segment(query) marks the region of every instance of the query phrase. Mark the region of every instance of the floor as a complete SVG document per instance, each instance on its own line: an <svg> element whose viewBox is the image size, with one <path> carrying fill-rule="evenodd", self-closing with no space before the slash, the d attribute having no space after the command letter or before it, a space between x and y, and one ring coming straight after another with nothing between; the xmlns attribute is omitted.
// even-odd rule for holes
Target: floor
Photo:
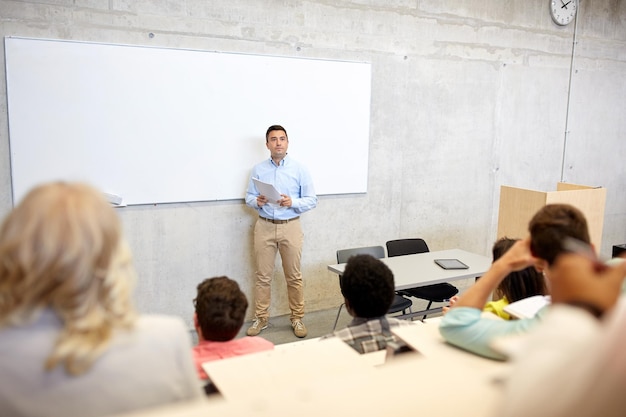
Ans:
<svg viewBox="0 0 626 417"><path fill-rule="evenodd" d="M288 315L273 317L270 318L268 328L262 331L260 335L276 345L281 344L316 338L328 334L332 332L334 323L337 316L338 307L334 308L307 313L302 321L308 329L308 335L302 339L296 337L293 333ZM342 308L337 325L337 329L344 327L351 321L351 317L344 307ZM426 303L422 300L413 299L413 311L418 311L426 307ZM248 328L253 322L245 322L237 337L245 336ZM441 314L433 314L428 317L435 317ZM440 305L433 304L433 308ZM421 305L422 301L425 305Z"/></svg>

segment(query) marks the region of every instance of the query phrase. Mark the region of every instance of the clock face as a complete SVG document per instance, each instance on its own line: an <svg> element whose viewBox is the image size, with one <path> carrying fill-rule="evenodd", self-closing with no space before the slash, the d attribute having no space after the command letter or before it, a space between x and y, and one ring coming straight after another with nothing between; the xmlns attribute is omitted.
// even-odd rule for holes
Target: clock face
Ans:
<svg viewBox="0 0 626 417"><path fill-rule="evenodd" d="M550 8L552 19L559 25L566 25L571 22L574 18L576 14L577 10L577 0L550 0Z"/></svg>

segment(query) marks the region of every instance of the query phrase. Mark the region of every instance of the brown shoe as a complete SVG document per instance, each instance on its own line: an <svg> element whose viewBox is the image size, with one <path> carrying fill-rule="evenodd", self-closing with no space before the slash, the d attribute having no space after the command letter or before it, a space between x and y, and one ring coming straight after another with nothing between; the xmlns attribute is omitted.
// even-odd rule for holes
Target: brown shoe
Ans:
<svg viewBox="0 0 626 417"><path fill-rule="evenodd" d="M305 326L301 320L293 320L292 322L292 326L294 333L297 337L302 338L306 337L308 332Z"/></svg>
<svg viewBox="0 0 626 417"><path fill-rule="evenodd" d="M268 327L268 319L266 318L259 318L255 319L252 325L248 328L247 333L248 336L255 336L259 334L260 332Z"/></svg>

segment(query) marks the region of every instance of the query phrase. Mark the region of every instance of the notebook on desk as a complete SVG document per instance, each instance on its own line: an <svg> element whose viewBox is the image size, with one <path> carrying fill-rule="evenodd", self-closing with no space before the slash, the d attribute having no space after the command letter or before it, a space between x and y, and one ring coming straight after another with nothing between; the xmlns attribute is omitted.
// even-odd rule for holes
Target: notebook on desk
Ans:
<svg viewBox="0 0 626 417"><path fill-rule="evenodd" d="M536 295L511 303L504 307L504 311L514 317L519 319L522 318L533 318L541 308L551 303L551 296Z"/></svg>

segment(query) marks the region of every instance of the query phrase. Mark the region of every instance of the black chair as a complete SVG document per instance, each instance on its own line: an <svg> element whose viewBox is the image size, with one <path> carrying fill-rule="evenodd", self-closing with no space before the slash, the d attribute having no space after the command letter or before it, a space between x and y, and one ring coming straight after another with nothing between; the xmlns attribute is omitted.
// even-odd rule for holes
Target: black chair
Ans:
<svg viewBox="0 0 626 417"><path fill-rule="evenodd" d="M456 295L459 291L456 287L448 283L437 284L419 287L398 291L402 295L427 300L428 304L426 310L430 309L433 302L443 302ZM429 252L429 248L424 240L420 238L409 238L405 239L390 240L386 242L387 252L389 257L399 256ZM427 313L422 317L426 320Z"/></svg>
<svg viewBox="0 0 626 417"><path fill-rule="evenodd" d="M384 248L381 246L371 246L367 247L363 247L338 250L336 254L338 263L346 263L351 256L362 254L368 254L378 259L384 258L385 256ZM410 313L412 304L411 300L397 293L388 311L388 314L392 314L401 312L405 315L407 311ZM342 308L346 304L342 303L339 308L333 328L335 331Z"/></svg>

